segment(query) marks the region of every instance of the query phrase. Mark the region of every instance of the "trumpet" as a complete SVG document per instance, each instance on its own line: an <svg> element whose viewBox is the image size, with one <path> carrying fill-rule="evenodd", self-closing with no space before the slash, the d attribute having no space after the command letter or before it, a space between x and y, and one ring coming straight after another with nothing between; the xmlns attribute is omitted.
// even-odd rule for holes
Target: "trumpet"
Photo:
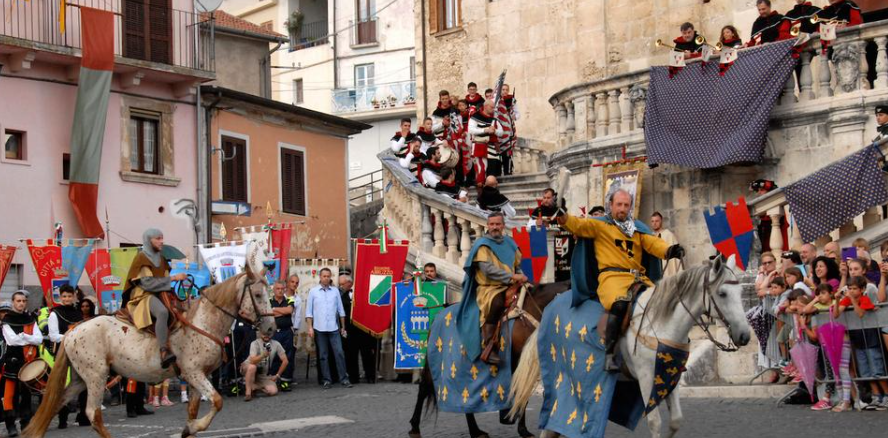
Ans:
<svg viewBox="0 0 888 438"><path fill-rule="evenodd" d="M790 31L790 35L794 37L796 37L800 34L801 30L801 23L798 23L791 27Z"/></svg>
<svg viewBox="0 0 888 438"><path fill-rule="evenodd" d="M821 23L832 24L847 24L847 21L833 18L829 18L827 19L819 17L817 14L811 15L810 22L813 24Z"/></svg>
<svg viewBox="0 0 888 438"><path fill-rule="evenodd" d="M675 46L663 42L662 39L657 39L655 43L656 46L659 47L665 47L669 48L673 50L677 50Z"/></svg>
<svg viewBox="0 0 888 438"><path fill-rule="evenodd" d="M707 42L705 37L701 36L697 36L695 39L695 43L698 45L705 45L709 46L718 51L722 50L723 46L723 42L718 42L714 45L710 44Z"/></svg>

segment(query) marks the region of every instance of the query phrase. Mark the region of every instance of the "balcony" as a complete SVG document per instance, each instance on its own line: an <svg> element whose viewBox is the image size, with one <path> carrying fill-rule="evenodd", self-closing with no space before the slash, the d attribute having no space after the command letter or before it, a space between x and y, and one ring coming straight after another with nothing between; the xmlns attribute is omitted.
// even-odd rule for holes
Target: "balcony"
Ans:
<svg viewBox="0 0 888 438"><path fill-rule="evenodd" d="M395 113L405 112L410 113L415 112L415 101L416 85L414 80L342 89L333 90L333 113L341 115L352 113L378 112Z"/></svg>
<svg viewBox="0 0 888 438"><path fill-rule="evenodd" d="M154 6L143 0L83 0L69 1L64 11L64 32L60 28L60 1L45 1L0 0L0 55L11 52L1 46L15 46L24 49L79 57L82 46L80 24L80 7L87 7L110 11L115 14L115 53L118 63L132 64L139 67L155 68L159 65L173 67L160 69L186 75L205 76L214 72L214 23L210 17L192 12Z"/></svg>
<svg viewBox="0 0 888 438"><path fill-rule="evenodd" d="M328 22L325 20L305 24L299 29L298 33L290 33L290 52L317 46L329 44L328 31Z"/></svg>
<svg viewBox="0 0 888 438"><path fill-rule="evenodd" d="M353 48L369 47L378 45L377 32L377 21L376 17L371 19L356 21L349 21L349 25L351 29L351 35L350 46Z"/></svg>

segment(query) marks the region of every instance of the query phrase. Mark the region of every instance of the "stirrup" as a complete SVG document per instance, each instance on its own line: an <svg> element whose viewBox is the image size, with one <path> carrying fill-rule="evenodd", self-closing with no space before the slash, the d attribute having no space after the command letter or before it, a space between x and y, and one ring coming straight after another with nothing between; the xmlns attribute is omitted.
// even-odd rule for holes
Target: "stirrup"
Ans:
<svg viewBox="0 0 888 438"><path fill-rule="evenodd" d="M168 349L164 347L160 349L161 361L161 365L163 369L168 368L176 362L177 360L176 356Z"/></svg>

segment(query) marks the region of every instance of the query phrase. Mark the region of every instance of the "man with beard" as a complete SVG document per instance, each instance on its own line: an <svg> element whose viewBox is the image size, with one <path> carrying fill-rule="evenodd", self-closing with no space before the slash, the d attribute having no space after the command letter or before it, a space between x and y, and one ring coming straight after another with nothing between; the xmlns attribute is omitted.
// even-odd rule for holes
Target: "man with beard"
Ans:
<svg viewBox="0 0 888 438"><path fill-rule="evenodd" d="M670 246L660 238L655 236L645 224L632 218L633 199L629 193L623 189L615 189L610 193L606 207L607 213L605 217L586 219L579 218L569 215L558 216L558 222L563 229L572 233L579 238L594 239L594 253L599 272L597 293L601 304L606 312L605 340L606 354L606 370L618 373L619 367L614 358L615 347L622 331L623 322L636 296L646 287L653 287L653 282L648 276L648 266L654 267L643 258L644 253L660 259L682 258L684 254L683 248L678 244Z"/></svg>
<svg viewBox="0 0 888 438"><path fill-rule="evenodd" d="M696 39L698 35L693 24L689 22L685 22L680 27L681 35L673 40L676 50L684 53L686 59L696 58L701 56L701 51L704 45L697 44Z"/></svg>
<svg viewBox="0 0 888 438"><path fill-rule="evenodd" d="M43 335L36 325L36 320L34 316L26 311L28 300L28 291L20 290L12 294L12 311L8 313L3 320L2 332L7 348L3 361L3 375L4 385L3 402L4 418L9 437L15 437L19 434L15 422L18 417L22 431L26 428L32 416L31 407L31 393L29 388L22 382L18 380L18 373L24 365L34 360L37 356L37 349L43 341Z"/></svg>
<svg viewBox="0 0 888 438"><path fill-rule="evenodd" d="M790 21L786 20L785 17L772 9L770 0L757 0L757 8L759 16L753 24L751 35L751 39L747 45L749 47L778 41L791 38L790 31Z"/></svg>
<svg viewBox="0 0 888 438"><path fill-rule="evenodd" d="M496 331L497 324L506 308L505 293L513 285L521 285L527 281L520 268L521 254L516 243L511 237L504 235L505 219L502 213L494 212L488 216L486 234L475 241L464 268L466 275L463 285L463 296L456 315L458 330L468 357L474 360L481 355L482 345L498 342L499 335ZM488 356L482 358L487 363L493 365L499 364L498 348L492 348ZM479 325L481 329L481 337L479 338Z"/></svg>

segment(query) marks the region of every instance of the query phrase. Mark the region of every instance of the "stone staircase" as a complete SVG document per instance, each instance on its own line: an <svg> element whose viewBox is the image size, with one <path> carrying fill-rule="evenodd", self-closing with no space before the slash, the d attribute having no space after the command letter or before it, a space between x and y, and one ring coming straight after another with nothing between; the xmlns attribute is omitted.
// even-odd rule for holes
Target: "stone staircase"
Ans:
<svg viewBox="0 0 888 438"><path fill-rule="evenodd" d="M534 173L516 174L499 178L499 191L510 200L517 213L516 217L512 218L515 222L527 223L529 217L529 211L537 207L543 191L550 186L550 182L549 178L545 172L532 172ZM473 190L469 190L469 203L476 204L477 193Z"/></svg>

